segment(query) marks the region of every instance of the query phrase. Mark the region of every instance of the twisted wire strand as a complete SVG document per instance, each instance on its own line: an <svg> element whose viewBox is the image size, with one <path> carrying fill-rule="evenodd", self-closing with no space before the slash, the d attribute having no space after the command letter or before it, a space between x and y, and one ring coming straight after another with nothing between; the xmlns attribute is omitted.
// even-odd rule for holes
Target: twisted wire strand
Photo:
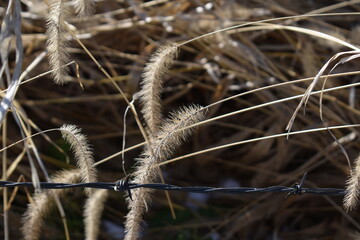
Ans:
<svg viewBox="0 0 360 240"><path fill-rule="evenodd" d="M116 191L127 191L131 199L131 190L138 188L148 188L158 190L177 191L181 191L197 193L214 193L237 194L263 193L268 192L274 192L287 193L286 196L293 195L309 194L324 195L344 195L346 191L344 189L334 188L303 188L302 186L305 178L303 177L301 184L297 183L290 187L284 186L272 186L263 188L245 187L231 187L227 188L219 187L195 186L184 187L168 184L157 183L139 184L129 182L129 178L115 182L104 182L82 183L71 184L65 183L58 183L40 182L40 187L44 189L53 189L76 188L112 189ZM33 182L22 182L0 181L0 187L33 187Z"/></svg>

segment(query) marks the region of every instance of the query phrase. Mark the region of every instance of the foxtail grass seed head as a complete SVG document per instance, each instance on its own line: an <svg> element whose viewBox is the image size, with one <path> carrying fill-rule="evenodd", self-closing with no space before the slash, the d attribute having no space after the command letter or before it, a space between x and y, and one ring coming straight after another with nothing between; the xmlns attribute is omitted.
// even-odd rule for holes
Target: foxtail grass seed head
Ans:
<svg viewBox="0 0 360 240"><path fill-rule="evenodd" d="M27 210L24 215L23 220L22 234L25 240L35 240L39 239L42 226L45 218L54 204L54 198L56 197L61 198L69 189L58 189L56 190L46 190L40 193L36 193L33 199L33 202L29 204ZM81 176L81 172L77 169L75 170L69 170L61 171L57 173L51 178L52 182L73 183L78 182Z"/></svg>
<svg viewBox="0 0 360 240"><path fill-rule="evenodd" d="M108 198L108 194L109 190L105 189L97 189L92 196L89 197L86 201L84 211L84 218L85 232L86 240L94 240L98 239L99 231L99 229L101 225L101 216L104 208L104 204L107 198Z"/></svg>
<svg viewBox="0 0 360 240"><path fill-rule="evenodd" d="M154 136L155 141L153 141L151 147L148 146L144 151L141 158L138 159L138 165L137 170L133 173L134 177L133 181L141 184L154 182L158 177L160 173L160 168L156 166L156 164L165 160L171 156L185 139L190 135L193 129L188 127L200 121L204 118L205 114L200 106L193 105L189 107L184 107L177 111L171 114L171 116L164 124L164 125ZM153 190L142 188L132 190L132 201L128 201L129 211L126 218L125 227L126 231L125 240L138 240L141 232L141 222L151 200L151 197Z"/></svg>
<svg viewBox="0 0 360 240"><path fill-rule="evenodd" d="M176 111L170 113L170 117L166 120L165 120L157 134L154 144L155 153L159 159L159 161L163 161L172 156L177 148L189 137L193 130L190 126L203 120L206 112L201 106L197 105L189 105L191 106L182 107Z"/></svg>
<svg viewBox="0 0 360 240"><path fill-rule="evenodd" d="M84 17L89 16L94 12L95 2L92 0L75 0L74 3L75 10L78 15L78 17Z"/></svg>
<svg viewBox="0 0 360 240"><path fill-rule="evenodd" d="M67 48L68 47L68 43L66 39L66 31L65 20L68 19L68 13L63 0L55 0L50 4L50 9L49 16L47 20L47 32L46 30L47 38L47 48L49 57L49 61L51 69L53 70L52 75L56 84L65 84L68 80L68 68L63 66L69 62L69 56Z"/></svg>
<svg viewBox="0 0 360 240"><path fill-rule="evenodd" d="M360 188L360 154L355 161L355 166L353 170L351 170L349 178L347 181L346 186L346 193L344 199L344 207L346 211L350 211L356 208L359 202Z"/></svg>
<svg viewBox="0 0 360 240"><path fill-rule="evenodd" d="M151 57L149 61L144 70L142 84L142 89L140 92L140 100L143 105L142 113L143 113L150 135L154 134L158 129L162 118L161 109L161 97L164 79L170 68L172 64L173 60L177 54L177 45L170 43L168 43L158 49Z"/></svg>
<svg viewBox="0 0 360 240"><path fill-rule="evenodd" d="M97 172L94 166L94 160L92 155L92 151L88 144L86 137L81 133L80 129L75 126L71 125L63 125L60 130L64 139L70 144L71 148L74 152L76 162L77 166L81 171L81 178L83 183L92 182L97 182ZM94 191L94 189L85 188L85 192L90 196Z"/></svg>

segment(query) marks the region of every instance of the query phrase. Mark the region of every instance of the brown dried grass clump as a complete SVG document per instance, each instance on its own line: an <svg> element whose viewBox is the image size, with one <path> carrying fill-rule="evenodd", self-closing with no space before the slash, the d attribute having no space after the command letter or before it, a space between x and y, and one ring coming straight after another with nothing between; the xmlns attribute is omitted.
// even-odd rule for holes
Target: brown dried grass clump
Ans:
<svg viewBox="0 0 360 240"><path fill-rule="evenodd" d="M238 186L265 187L275 185L290 186L309 171L304 187L321 187L344 188L350 169L340 145L353 160L360 151L358 140L359 104L357 49L360 42L356 37L358 32L358 3L354 1L335 2L327 1L218 1L97 1L96 11L85 18L74 16L83 11L71 2L57 2L57 8L66 6L71 17L52 15L56 24L63 18L64 25L53 24L56 35L61 32L59 46L69 56L63 61L55 61L50 68L44 58L46 47L46 22L49 7L42 1L21 1L21 38L15 38L14 31L6 28L5 1L0 1L1 41L1 87L4 91L12 81L12 73L24 70L21 83L5 93L16 98L6 98L1 106L8 105L12 110L2 125L2 145L6 146L19 139L42 129L57 128L65 123L75 123L83 129L94 147L100 181L112 182L123 177L120 160L125 110L128 106L124 100L140 90L142 74L149 54L161 43L173 42L180 53L171 72L165 60L161 66L167 74L161 76L162 89L153 95L150 87L144 96L160 100L155 102L142 101L143 105L149 104L152 118L140 116L151 143L145 141L131 113L126 118L126 132L125 166L128 173L144 147L150 159L158 153L153 151L163 120L169 111L191 103L200 104L208 109L207 119L196 123L202 127L170 157L154 166L167 165L163 172L166 182L184 186ZM232 239L265 239L273 236L283 239L350 239L353 232L360 231L360 215L355 211L348 213L343 208L343 196L320 197L307 195L285 198L283 194L245 195L207 194L200 199L195 195L172 191L171 196L178 219L170 219L166 198L160 192L146 214L147 227L143 239L158 239L160 232L170 238L203 239L209 238ZM77 165L49 147L58 141L58 136L49 134L46 138L35 137L33 144L12 146L3 154L3 179L17 180L21 174L29 180L42 161L50 173ZM108 222L122 226L128 203L110 193L103 217ZM26 211L25 190L19 189L14 196L3 194L4 216L12 217L21 210ZM21 222L13 220L4 230L8 229L10 237L16 239ZM354 187L347 193L357 193L355 164L348 184ZM297 106L300 106L289 135L285 129ZM48 230L62 226L42 226L49 239L56 237L57 232ZM71 61L76 61L64 73L55 71ZM53 78L70 83L63 87L53 85ZM99 239L107 238L109 234L106 228L99 230ZM81 206L69 206L82 222L83 217L77 210ZM301 114L303 105L298 105L302 97L306 103L306 114ZM74 230L69 233L74 239L83 234ZM213 30L218 33L194 39ZM76 1L77 6L86 7L85 1ZM83 204L82 196L72 202ZM147 204L136 203L141 211ZM16 60L16 51L25 53ZM39 171L39 179L45 179L43 171ZM322 107L319 98L323 84ZM177 56L170 51L168 60ZM51 69L56 72L53 76L46 72ZM84 50L76 38L90 51ZM134 107L140 109L139 104L135 100ZM119 87L125 91L124 95L119 93ZM155 176L161 171L154 168ZM20 39L25 50L18 45ZM89 58L89 52L97 61Z"/></svg>

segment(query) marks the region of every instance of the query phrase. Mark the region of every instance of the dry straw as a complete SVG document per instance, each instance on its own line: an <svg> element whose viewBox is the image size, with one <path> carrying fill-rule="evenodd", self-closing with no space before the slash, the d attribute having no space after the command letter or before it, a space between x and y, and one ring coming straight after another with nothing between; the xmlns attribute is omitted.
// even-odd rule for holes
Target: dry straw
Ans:
<svg viewBox="0 0 360 240"><path fill-rule="evenodd" d="M45 216L47 216L53 205L55 198L59 198L63 196L70 189L60 189L58 190L52 190L44 191L40 193L36 193L32 201L28 206L27 210L23 218L23 223L22 232L25 240L35 240L39 239L41 228L43 224ZM62 171L56 174L51 178L52 182L56 182L75 183L80 179L81 175L81 171L77 170L70 170Z"/></svg>
<svg viewBox="0 0 360 240"><path fill-rule="evenodd" d="M150 141L147 141L147 145L142 155L138 160L137 170L134 174L134 181L140 183L149 183L155 181L160 173L159 163L164 164L166 159L170 158L181 143L191 132L190 128L196 125L204 124L201 120L204 116L204 108L193 106L182 109L174 113L165 124L161 113L161 100L162 86L166 75L176 54L178 46L173 44L169 44L160 48L150 60L145 70L141 93L141 101L144 107L142 112L146 123ZM67 81L67 70L63 67L68 61L66 34L66 9L62 0L57 1L52 0L50 15L48 22L48 48L51 66L55 71L54 75L55 82L61 84ZM71 146L75 153L77 164L81 171L75 174L85 182L96 181L96 171L92 167L94 162L89 147L85 138L75 126L64 126L61 130L65 139L70 142ZM147 189L137 189L132 191L134 200L128 202L130 210L126 222L126 239L138 239L140 232L140 227L143 215L151 198L152 191ZM85 211L86 239L96 239L99 231L100 218L107 195L107 190L96 190L87 200ZM43 193L35 195L35 201L30 206L25 221L31 222L24 225L33 235L23 233L27 236L34 237L25 239L36 239L39 235L39 226L31 226L37 224L41 226L44 216L47 214L51 195L56 195L53 191L49 191L48 194ZM347 210L354 208L358 202L359 188L360 155L354 169L347 184L347 194L344 200L344 205ZM83 0L74 0L74 6L78 16L91 15L94 2ZM253 142L288 135L284 133L224 145L183 156L182 158L227 147L240 145L246 142ZM209 122L228 116L293 99L294 97L280 100L233 112L213 118ZM301 28L284 26L276 26L256 26L252 28L284 29L311 34L315 36L315 31L305 30ZM183 43L185 44L213 34L246 26L257 22L253 22L226 28L195 38ZM315 85L315 80L304 97L302 103L306 103ZM262 20L257 23L277 20L293 19L295 16ZM314 14L297 16L299 20L311 16L318 16ZM64 177L53 181L71 182ZM289 133L289 135L295 135L306 131ZM66 190L57 190L56 194L61 194ZM323 74L318 73L317 80ZM88 195L90 190L86 189ZM354 52L358 54L358 49Z"/></svg>

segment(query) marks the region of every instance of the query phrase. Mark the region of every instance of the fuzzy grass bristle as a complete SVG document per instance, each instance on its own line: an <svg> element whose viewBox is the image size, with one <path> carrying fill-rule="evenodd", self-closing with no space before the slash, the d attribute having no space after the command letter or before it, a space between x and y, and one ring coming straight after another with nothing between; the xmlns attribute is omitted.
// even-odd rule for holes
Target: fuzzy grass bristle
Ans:
<svg viewBox="0 0 360 240"><path fill-rule="evenodd" d="M160 123L162 119L161 106L161 95L164 81L165 77L169 70L177 53L177 46L172 43L167 43L159 48L151 57L144 70L142 84L141 82L142 88L140 92L140 100L143 105L142 112L151 136L158 130Z"/></svg>
<svg viewBox="0 0 360 240"><path fill-rule="evenodd" d="M46 30L47 38L47 47L50 65L52 70L53 70L52 75L56 84L63 84L68 82L68 68L63 66L69 62L68 42L66 39L66 29L65 22L68 18L69 15L63 0L56 0L51 2L49 15L47 21L47 32Z"/></svg>
<svg viewBox="0 0 360 240"><path fill-rule="evenodd" d="M201 107L196 105L193 105L189 107L184 107L179 110L172 113L170 118L164 123L162 128L154 136L154 141L152 141L151 146L147 146L141 158L137 159L139 165L133 174L134 178L133 181L142 184L153 182L158 179L160 172L160 168L156 166L156 164L162 162L172 155L181 144L191 133L193 129L190 126L202 120L205 116L205 114ZM148 204L150 203L153 190L147 189L134 189L132 192L132 200L128 201L128 205L129 211L126 217L125 228L126 229L125 240L134 240L139 239L141 231L141 224L143 217L143 215L148 208Z"/></svg>
<svg viewBox="0 0 360 240"><path fill-rule="evenodd" d="M346 183L346 193L344 197L343 203L345 211L350 211L356 208L359 202L360 192L360 155L356 158L355 162L355 166L354 169L350 171L350 174L349 178Z"/></svg>
<svg viewBox="0 0 360 240"><path fill-rule="evenodd" d="M97 182L97 172L94 166L94 162L93 155L92 151L88 144L86 137L82 134L80 129L73 125L63 125L60 130L64 139L70 144L71 148L74 152L76 163L78 168L81 169L81 176L82 182L86 183L91 182ZM94 189L85 188L85 192L90 196L94 191Z"/></svg>
<svg viewBox="0 0 360 240"><path fill-rule="evenodd" d="M78 17L86 17L91 15L94 11L95 2L92 0L75 0L74 3L75 10L78 15Z"/></svg>
<svg viewBox="0 0 360 240"><path fill-rule="evenodd" d="M29 204L27 210L24 215L23 220L22 235L23 233L24 240L38 240L40 236L41 229L44 223L45 218L54 204L54 197L60 198L67 192L71 189L59 189L57 190L46 190L40 193L36 193L33 199L33 202ZM52 182L72 183L76 183L80 179L81 175L81 171L76 169L74 170L67 170L61 171L57 173L51 178Z"/></svg>
<svg viewBox="0 0 360 240"><path fill-rule="evenodd" d="M101 225L101 217L104 207L105 202L108 197L109 190L105 189L99 189L95 191L93 195L89 197L86 201L84 209L84 213L85 237L86 240L94 240L98 239L99 231L99 229Z"/></svg>

